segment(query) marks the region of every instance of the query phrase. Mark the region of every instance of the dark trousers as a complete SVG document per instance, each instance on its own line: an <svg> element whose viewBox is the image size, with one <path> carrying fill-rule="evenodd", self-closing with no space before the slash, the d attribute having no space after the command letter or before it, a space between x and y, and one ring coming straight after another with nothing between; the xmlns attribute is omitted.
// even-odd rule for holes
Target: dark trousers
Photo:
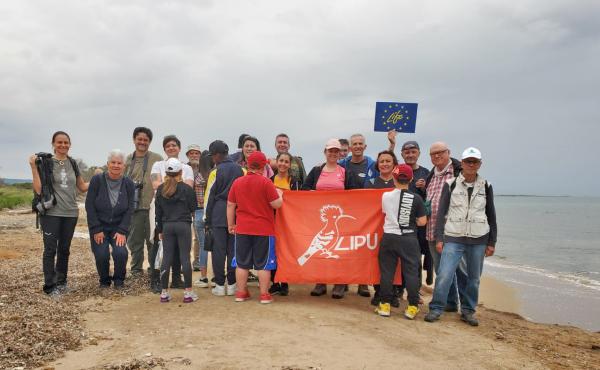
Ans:
<svg viewBox="0 0 600 370"><path fill-rule="evenodd" d="M151 250L153 247L150 234L150 228L149 211L145 209L139 209L134 212L131 219L131 224L128 235L127 245L131 253L131 265L130 267L132 272L139 273L143 271L144 253L144 245L145 243L148 250L149 263L153 266L154 260L150 258L151 256Z"/></svg>
<svg viewBox="0 0 600 370"><path fill-rule="evenodd" d="M149 250L150 271L158 275L160 270L160 265L158 270L155 265L156 256L158 251L159 241L158 234L156 233L154 234L152 246ZM179 253L179 249L178 244L173 254L173 259L171 271L172 271L172 280L181 280L181 261Z"/></svg>
<svg viewBox="0 0 600 370"><path fill-rule="evenodd" d="M174 256L178 253L180 262L177 264L182 267L184 278L184 288L190 288L192 285L192 270L190 258L191 244L191 230L190 223L184 222L166 222L163 227L163 256L160 274L161 278L161 285L163 289L167 289L169 281L169 270L173 264L173 270L175 270L175 260Z"/></svg>
<svg viewBox="0 0 600 370"><path fill-rule="evenodd" d="M429 245L426 236L426 226L417 227L417 235L421 253L424 256L423 261L422 269L427 271L428 276L433 276L433 260L429 249Z"/></svg>
<svg viewBox="0 0 600 370"><path fill-rule="evenodd" d="M231 262L234 256L234 235L230 234L229 233L226 227L212 227L214 241L212 255L212 265L216 285L223 286L225 282L225 263L227 263L227 281L229 285L236 284L235 268L231 267Z"/></svg>
<svg viewBox="0 0 600 370"><path fill-rule="evenodd" d="M393 280L396 270L398 259L400 257L403 273L403 277L408 297L409 305L417 306L419 302L419 293L420 285L419 274L421 253L417 238L414 236L402 236L394 234L384 233L379 250L379 264L381 277L380 286L380 291L381 301L385 303L390 303L394 295L393 286Z"/></svg>
<svg viewBox="0 0 600 370"><path fill-rule="evenodd" d="M56 285L65 285L67 281L68 263L71 242L77 221L77 217L67 217L49 216L40 216L41 231L42 229L44 247L42 260L44 277L44 292L49 293L54 289Z"/></svg>
<svg viewBox="0 0 600 370"><path fill-rule="evenodd" d="M90 235L91 243L91 249L94 254L100 285L110 286L113 280L115 286L122 286L126 276L126 266L128 258L128 251L126 246L117 246L114 237L114 232L105 232L104 241L100 244L96 243L94 239L94 235ZM112 255L114 266L113 276L111 277L109 272L110 266L110 257L111 253L110 249L112 249Z"/></svg>

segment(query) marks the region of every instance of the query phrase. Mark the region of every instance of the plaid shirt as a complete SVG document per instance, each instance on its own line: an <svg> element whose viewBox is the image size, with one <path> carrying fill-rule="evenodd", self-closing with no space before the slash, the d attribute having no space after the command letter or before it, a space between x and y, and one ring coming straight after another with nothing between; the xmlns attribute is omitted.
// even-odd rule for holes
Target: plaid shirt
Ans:
<svg viewBox="0 0 600 370"><path fill-rule="evenodd" d="M198 208L204 208L204 195L206 188L207 180L202 176L200 172L199 172L195 175L194 182L194 189L196 196L198 204Z"/></svg>
<svg viewBox="0 0 600 370"><path fill-rule="evenodd" d="M451 162L446 168L446 169L439 173L434 173L426 190L427 192L427 198L431 203L431 215L429 216L426 228L426 239L429 241L435 241L435 232L439 201L443 187L447 180L454 178L454 170ZM435 168L431 170L435 172Z"/></svg>

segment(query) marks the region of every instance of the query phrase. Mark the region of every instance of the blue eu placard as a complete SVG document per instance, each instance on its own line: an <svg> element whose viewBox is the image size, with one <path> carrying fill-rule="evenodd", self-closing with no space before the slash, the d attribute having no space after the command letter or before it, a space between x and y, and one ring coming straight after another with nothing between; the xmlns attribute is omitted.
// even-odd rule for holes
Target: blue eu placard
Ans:
<svg viewBox="0 0 600 370"><path fill-rule="evenodd" d="M418 103L380 102L376 103L375 121L374 130L386 132L389 131L394 130L405 133L414 133L416 128L416 120Z"/></svg>

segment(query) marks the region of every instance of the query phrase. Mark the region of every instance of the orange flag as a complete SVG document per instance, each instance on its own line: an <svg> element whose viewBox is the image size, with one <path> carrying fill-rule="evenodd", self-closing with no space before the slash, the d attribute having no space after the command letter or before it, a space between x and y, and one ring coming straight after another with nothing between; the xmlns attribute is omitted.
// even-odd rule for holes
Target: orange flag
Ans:
<svg viewBox="0 0 600 370"><path fill-rule="evenodd" d="M392 189L372 189L366 190L332 191L285 191L283 197L283 206L277 210L275 241L278 267L275 280L293 283L368 284L379 284L378 251L383 231L383 223L384 217L381 206L381 198L383 193ZM398 267L395 282L399 283L400 270Z"/></svg>

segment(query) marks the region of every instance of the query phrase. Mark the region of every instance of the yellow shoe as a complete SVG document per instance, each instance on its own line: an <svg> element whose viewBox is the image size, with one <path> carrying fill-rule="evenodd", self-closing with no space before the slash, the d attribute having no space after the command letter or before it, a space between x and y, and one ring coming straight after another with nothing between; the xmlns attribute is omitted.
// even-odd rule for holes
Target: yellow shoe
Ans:
<svg viewBox="0 0 600 370"><path fill-rule="evenodd" d="M417 306L409 305L405 311L404 314L405 317L411 320L414 319L419 312L419 308Z"/></svg>
<svg viewBox="0 0 600 370"><path fill-rule="evenodd" d="M378 307L375 310L375 312L381 316L388 317L390 316L391 309L389 303L379 303Z"/></svg>

